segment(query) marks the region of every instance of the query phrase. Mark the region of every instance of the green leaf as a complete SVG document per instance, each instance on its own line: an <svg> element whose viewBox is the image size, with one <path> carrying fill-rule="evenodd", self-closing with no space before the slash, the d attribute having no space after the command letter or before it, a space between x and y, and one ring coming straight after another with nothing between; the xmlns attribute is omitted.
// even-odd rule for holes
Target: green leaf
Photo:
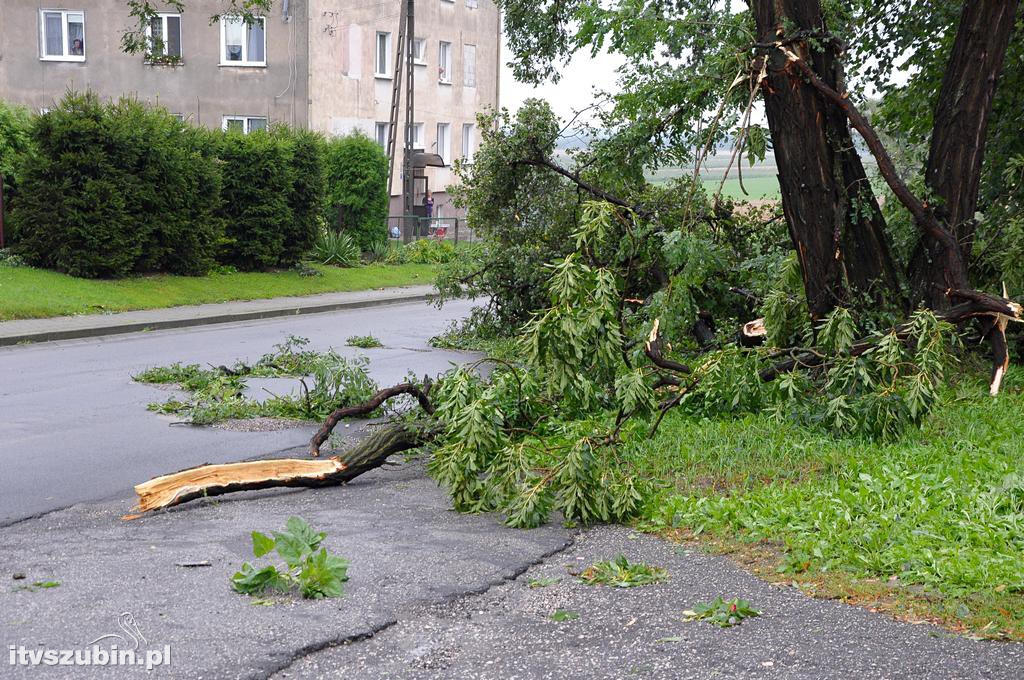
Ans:
<svg viewBox="0 0 1024 680"><path fill-rule="evenodd" d="M558 609L553 613L551 614L549 618L554 621L559 622L574 620L579 618L579 614L568 610Z"/></svg>
<svg viewBox="0 0 1024 680"><path fill-rule="evenodd" d="M33 586L41 588L52 588L57 587L62 584L58 581L46 580L48 581L38 581L33 583Z"/></svg>
<svg viewBox="0 0 1024 680"><path fill-rule="evenodd" d="M347 572L348 562L340 557L329 555L325 548L307 558L299 575L300 590L303 597L314 599L329 597L340 597L343 593L343 583L348 580Z"/></svg>
<svg viewBox="0 0 1024 680"><path fill-rule="evenodd" d="M266 535L256 531L253 531L251 535L253 544L253 552L255 557L261 557L274 549L275 545L274 539Z"/></svg>
<svg viewBox="0 0 1024 680"><path fill-rule="evenodd" d="M276 589L282 591L286 591L289 585L287 577L281 573L272 565L257 570L250 563L246 562L239 571L232 576L232 587L238 592L245 594L257 594L262 593L269 589Z"/></svg>
<svg viewBox="0 0 1024 680"><path fill-rule="evenodd" d="M284 533L274 532L275 544L276 550L278 554L292 568L300 566L307 555L311 554L312 550L307 542L287 532Z"/></svg>
<svg viewBox="0 0 1024 680"><path fill-rule="evenodd" d="M305 543L309 548L309 552L315 551L327 534L315 532L301 517L293 516L288 519L286 526L287 532Z"/></svg>

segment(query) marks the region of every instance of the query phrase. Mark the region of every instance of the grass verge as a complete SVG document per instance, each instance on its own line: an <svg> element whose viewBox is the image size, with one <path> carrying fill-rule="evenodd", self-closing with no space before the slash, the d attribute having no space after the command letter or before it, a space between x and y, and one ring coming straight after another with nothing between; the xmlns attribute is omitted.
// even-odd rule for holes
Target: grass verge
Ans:
<svg viewBox="0 0 1024 680"><path fill-rule="evenodd" d="M0 267L0 321L17 319L114 312L171 307L175 306L334 292L366 290L384 287L433 283L435 265L417 264L375 265L347 268L312 265L322 276L305 276L297 271L215 274L199 277L159 275L117 280L101 280L81 279L50 271L26 267Z"/></svg>
<svg viewBox="0 0 1024 680"><path fill-rule="evenodd" d="M654 438L637 446L631 457L642 476L664 481L648 508L646 527L676 540L695 540L714 551L725 553L770 580L791 582L811 595L845 600L912 620L938 622L952 629L985 637L1024 639L1024 462L1019 449L1024 438L1022 370L1014 367L1002 396L986 398L984 385L969 380L952 389L921 430L910 431L891 445L835 436L753 415L744 419L698 420L678 413L668 417Z"/></svg>

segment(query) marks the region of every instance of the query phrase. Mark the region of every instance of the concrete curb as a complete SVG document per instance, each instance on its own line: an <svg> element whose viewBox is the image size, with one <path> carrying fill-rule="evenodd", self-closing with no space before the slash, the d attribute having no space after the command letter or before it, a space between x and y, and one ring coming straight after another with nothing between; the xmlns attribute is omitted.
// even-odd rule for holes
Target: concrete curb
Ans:
<svg viewBox="0 0 1024 680"><path fill-rule="evenodd" d="M306 304L292 304L266 307L267 300L261 300L226 303L227 305L244 306L247 302L258 308L216 312L175 318L116 321L120 314L100 315L0 322L0 347L20 344L95 337L146 331L192 327L288 316L329 312L415 302L424 302L434 297L435 293L415 293L411 295L317 302ZM18 321L31 321L40 325L52 325L54 328L23 332L5 333L4 325L20 323ZM69 318L77 321L75 326L67 326ZM144 310L148 312L168 311L164 310ZM95 324L83 323L95 319ZM186 308L167 308L180 311Z"/></svg>

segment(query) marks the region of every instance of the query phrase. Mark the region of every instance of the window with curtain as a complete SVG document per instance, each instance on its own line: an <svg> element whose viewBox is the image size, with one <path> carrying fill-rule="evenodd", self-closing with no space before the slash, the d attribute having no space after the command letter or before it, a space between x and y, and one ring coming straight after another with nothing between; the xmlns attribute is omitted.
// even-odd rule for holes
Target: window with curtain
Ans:
<svg viewBox="0 0 1024 680"><path fill-rule="evenodd" d="M84 11L62 10L42 10L40 14L41 47L42 51L41 58L45 60L76 61L85 61L85 15Z"/></svg>
<svg viewBox="0 0 1024 680"><path fill-rule="evenodd" d="M222 65L251 66L266 66L266 52L265 19L259 18L248 24L241 17L223 17L221 23Z"/></svg>

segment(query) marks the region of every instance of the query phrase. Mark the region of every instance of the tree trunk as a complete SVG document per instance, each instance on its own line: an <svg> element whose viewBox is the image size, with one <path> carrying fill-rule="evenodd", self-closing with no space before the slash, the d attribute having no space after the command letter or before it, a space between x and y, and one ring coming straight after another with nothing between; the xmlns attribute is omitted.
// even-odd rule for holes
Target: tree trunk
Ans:
<svg viewBox="0 0 1024 680"><path fill-rule="evenodd" d="M1014 25L1018 0L969 0L964 2L959 25L949 62L936 103L931 144L926 170L926 183L937 199L933 208L938 219L949 227L958 242L952 249L925 234L912 255L909 272L914 300L934 309L948 309L951 303L946 296L947 289L969 289L968 268L976 224L974 220L988 123L997 82Z"/></svg>
<svg viewBox="0 0 1024 680"><path fill-rule="evenodd" d="M779 49L767 53L766 81L762 83L767 115L777 163L783 209L800 262L811 317L818 320L839 304L850 304L853 293L870 295L874 300L899 299L897 279L888 244L884 221L875 201L843 112L804 82ZM763 44L785 39L783 20L802 32L825 32L819 0L753 0L752 5L759 39ZM843 76L833 41L824 40L820 51L809 52L806 41L792 44L827 84L842 88Z"/></svg>

